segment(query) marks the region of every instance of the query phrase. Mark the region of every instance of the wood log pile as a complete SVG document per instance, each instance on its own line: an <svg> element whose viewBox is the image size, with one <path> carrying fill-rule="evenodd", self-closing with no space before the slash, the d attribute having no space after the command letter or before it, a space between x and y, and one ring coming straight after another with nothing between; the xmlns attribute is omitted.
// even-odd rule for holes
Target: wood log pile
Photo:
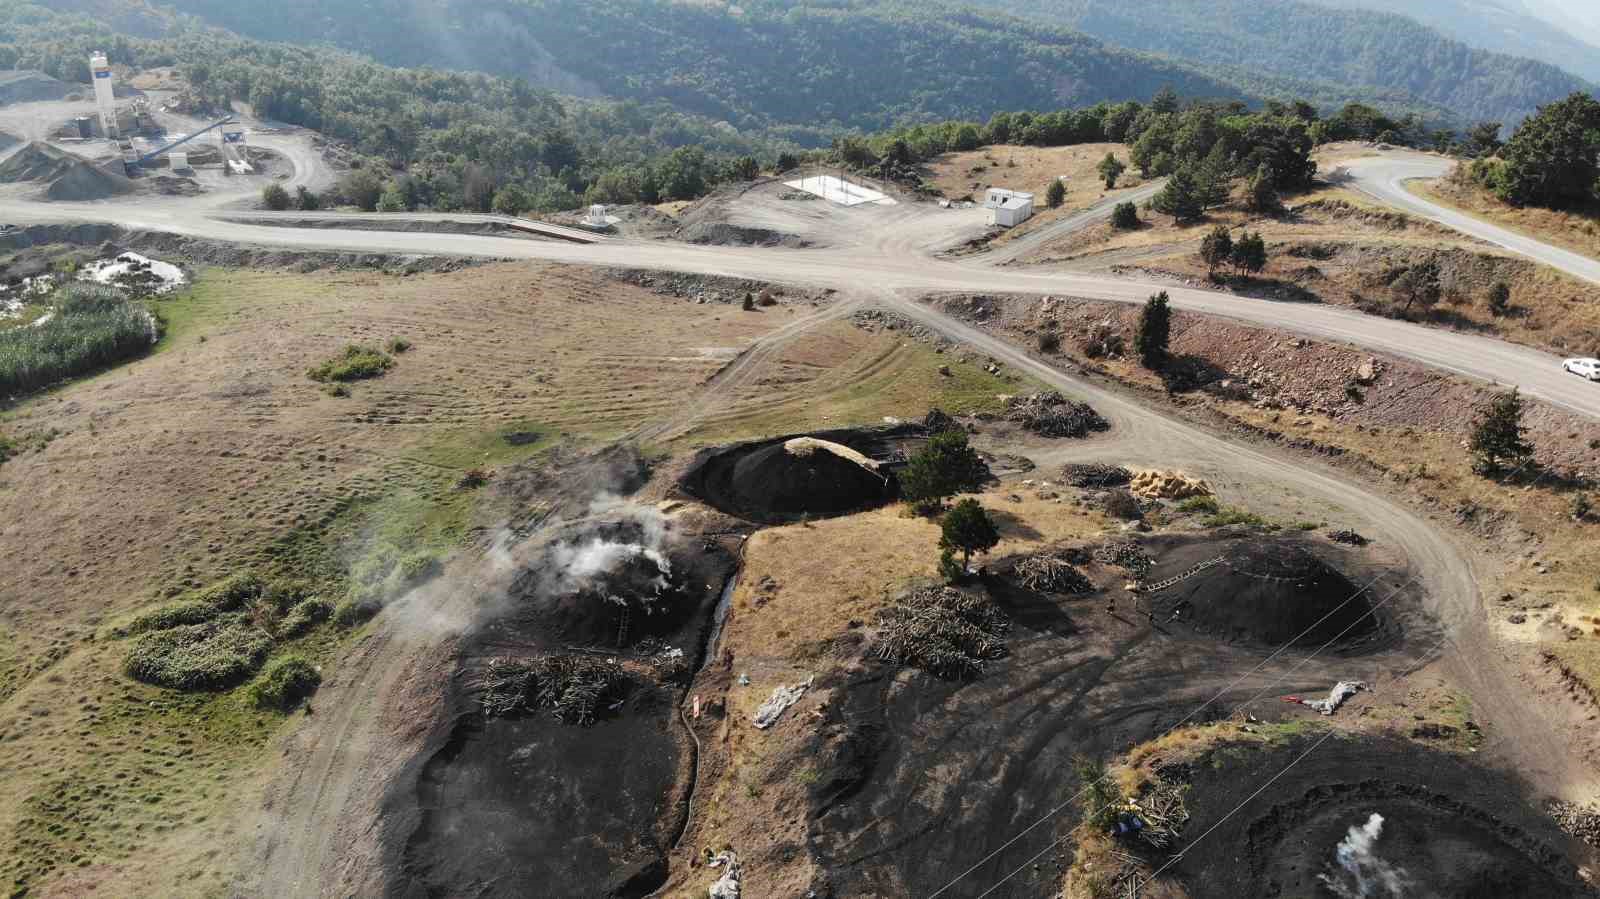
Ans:
<svg viewBox="0 0 1600 899"><path fill-rule="evenodd" d="M1100 488L1125 485L1129 483L1133 476L1127 468L1101 463L1075 463L1062 466L1062 479L1071 486L1082 488Z"/></svg>
<svg viewBox="0 0 1600 899"><path fill-rule="evenodd" d="M612 705L624 697L628 683L628 673L614 660L577 655L558 655L526 659L497 658L490 661L474 683L483 713L489 717L509 717L541 710L548 710L558 722L583 726L591 724Z"/></svg>
<svg viewBox="0 0 1600 899"><path fill-rule="evenodd" d="M921 669L942 678L954 680L972 679L981 675L986 662L1005 657L1008 653L1004 638L1010 628L1010 619L986 596L974 595L948 587L929 587L913 591L879 615L880 633L873 651L877 657L892 663Z"/></svg>
<svg viewBox="0 0 1600 899"><path fill-rule="evenodd" d="M1029 431L1048 437L1081 438L1091 433L1108 430L1110 424L1089 405L1071 401L1059 393L1051 391L1010 399L1007 420L1019 423Z"/></svg>
<svg viewBox="0 0 1600 899"><path fill-rule="evenodd" d="M1035 592L1074 595L1082 595L1093 591L1093 584L1067 559L1055 553L1040 553L1022 560L1015 565L1014 573L1019 584L1027 589Z"/></svg>

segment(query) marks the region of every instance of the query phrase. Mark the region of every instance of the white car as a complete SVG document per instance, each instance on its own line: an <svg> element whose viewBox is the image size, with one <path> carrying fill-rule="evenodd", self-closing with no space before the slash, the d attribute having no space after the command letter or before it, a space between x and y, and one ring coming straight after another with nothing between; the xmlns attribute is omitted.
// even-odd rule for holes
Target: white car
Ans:
<svg viewBox="0 0 1600 899"><path fill-rule="evenodd" d="M1592 381L1600 381L1600 359L1592 358L1574 358L1566 360L1563 364L1563 368L1566 372L1574 374Z"/></svg>

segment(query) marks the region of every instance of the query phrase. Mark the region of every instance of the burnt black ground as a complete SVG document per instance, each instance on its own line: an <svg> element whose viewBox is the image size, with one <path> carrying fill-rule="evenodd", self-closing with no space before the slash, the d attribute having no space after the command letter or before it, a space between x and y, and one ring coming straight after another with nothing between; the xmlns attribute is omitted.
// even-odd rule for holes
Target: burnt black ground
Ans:
<svg viewBox="0 0 1600 899"><path fill-rule="evenodd" d="M1040 596L1002 585L996 598L1014 619L1010 654L973 683L949 683L918 672L874 667L846 687L817 739L811 842L835 896L926 896L1071 798L1080 786L1071 768L1074 755L1109 758L1175 725L1269 655L1270 649L1222 642L1183 627L1153 626L1120 589L1116 615L1104 612L1105 594L1070 599ZM1415 667L1431 630L1418 620L1410 633L1398 629L1389 645L1368 653L1323 655L1309 661L1305 650L1288 650L1193 719L1201 722L1225 716L1259 693L1249 709L1263 719L1315 714L1277 701L1281 693L1319 693L1341 678L1370 680ZM950 895L976 896L1072 829L1079 813L1075 802L967 876ZM1055 897L1067 859L1058 849L990 895L997 897ZM1360 584L1380 574L1386 591L1405 583L1405 573L1366 568L1348 572ZM1100 584L1121 584L1121 572L1092 565L1086 571ZM1408 594L1394 600L1398 609L1415 609L1420 598Z"/></svg>
<svg viewBox="0 0 1600 899"><path fill-rule="evenodd" d="M1218 752L1206 763L1195 765L1187 834L1193 839L1222 822L1167 872L1180 878L1195 899L1333 896L1316 879L1333 861L1336 846L1352 826L1362 826L1375 811L1386 819L1373 854L1403 871L1407 899L1513 899L1593 895L1585 891L1569 858L1575 847L1538 808L1526 785L1514 775L1473 764L1469 759L1398 740L1338 736L1328 739L1296 764L1316 738L1308 737L1272 749L1253 748ZM1260 797L1245 801L1257 785L1294 762L1293 767Z"/></svg>
<svg viewBox="0 0 1600 899"><path fill-rule="evenodd" d="M693 748L676 720L681 691L676 685L638 681L623 706L590 727L565 726L545 714L484 720L469 689L474 666L489 658L565 651L568 634L553 625L550 610L524 600L507 606L490 600L494 612L467 640L452 697L453 721L392 792L385 811L390 843L401 847L394 894L408 898L456 896L639 897L655 889L667 876L666 855L682 824ZM683 650L694 664L709 630L710 614L735 560L722 544L684 539L670 551L681 609L652 634Z"/></svg>
<svg viewBox="0 0 1600 899"><path fill-rule="evenodd" d="M826 518L873 508L894 500L899 490L891 477L888 483L861 477L859 466L840 464L835 456L816 463L784 453L783 444L796 437L810 437L843 445L881 462L906 454L920 445L924 430L916 425L890 428L850 429L798 434L704 450L694 458L680 484L682 491L718 510L756 523L781 524L803 518Z"/></svg>

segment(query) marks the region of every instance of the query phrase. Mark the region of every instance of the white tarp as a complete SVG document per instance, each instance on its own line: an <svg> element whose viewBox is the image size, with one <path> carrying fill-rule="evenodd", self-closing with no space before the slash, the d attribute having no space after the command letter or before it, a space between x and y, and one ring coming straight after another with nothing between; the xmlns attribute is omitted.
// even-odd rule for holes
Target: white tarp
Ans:
<svg viewBox="0 0 1600 899"><path fill-rule="evenodd" d="M779 686L773 693L757 710L753 720L754 726L759 729L765 729L775 724L786 710L800 699L812 683L814 676L801 683L790 686Z"/></svg>
<svg viewBox="0 0 1600 899"><path fill-rule="evenodd" d="M1366 688L1365 683L1353 681L1341 681L1334 686L1325 700L1301 700L1302 704L1319 711L1323 716L1330 716L1347 700L1358 692Z"/></svg>
<svg viewBox="0 0 1600 899"><path fill-rule="evenodd" d="M831 175L818 175L803 178L798 180L785 182L785 186L808 192L844 206L854 206L869 203L884 206L897 205L896 201L880 192L864 186L853 184Z"/></svg>

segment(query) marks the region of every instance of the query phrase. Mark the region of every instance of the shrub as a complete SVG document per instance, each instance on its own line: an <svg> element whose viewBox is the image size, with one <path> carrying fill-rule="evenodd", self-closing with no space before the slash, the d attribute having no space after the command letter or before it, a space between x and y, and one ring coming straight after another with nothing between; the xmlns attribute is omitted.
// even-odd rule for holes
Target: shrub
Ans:
<svg viewBox="0 0 1600 899"><path fill-rule="evenodd" d="M378 377L394 366L393 358L374 348L353 344L346 346L342 353L308 370L308 377L318 382L346 382Z"/></svg>
<svg viewBox="0 0 1600 899"><path fill-rule="evenodd" d="M251 574L239 574L205 588L189 592L177 600L138 617L119 630L124 634L136 634L210 622L225 614L237 611L263 595L267 588L261 579Z"/></svg>
<svg viewBox="0 0 1600 899"><path fill-rule="evenodd" d="M1059 333L1053 330L1040 332L1037 339L1039 352L1053 354L1059 351L1061 344L1061 338Z"/></svg>
<svg viewBox="0 0 1600 899"><path fill-rule="evenodd" d="M1131 202L1118 203L1114 208L1111 220L1112 227L1121 230L1130 230L1137 229L1140 224L1136 206Z"/></svg>
<svg viewBox="0 0 1600 899"><path fill-rule="evenodd" d="M275 211L287 210L292 202L290 196L284 187L278 184L270 184L262 189L262 202L267 209Z"/></svg>
<svg viewBox="0 0 1600 899"><path fill-rule="evenodd" d="M266 633L245 623L241 617L234 615L220 621L182 625L147 633L137 639L130 651L124 665L127 675L143 682L183 690L215 690L229 688L243 681L262 664L273 642Z"/></svg>
<svg viewBox="0 0 1600 899"><path fill-rule="evenodd" d="M1246 510L1229 507L1221 507L1204 521L1205 526L1215 528L1231 526L1264 526L1268 523L1259 516Z"/></svg>
<svg viewBox="0 0 1600 899"><path fill-rule="evenodd" d="M329 619L333 613L333 607L325 600L314 597L304 600L292 608L282 619L277 632L281 638L293 638L305 633L320 623Z"/></svg>
<svg viewBox="0 0 1600 899"><path fill-rule="evenodd" d="M411 342L404 338L396 337L391 339L386 343L386 348L389 353L396 355L403 354L413 347Z"/></svg>
<svg viewBox="0 0 1600 899"><path fill-rule="evenodd" d="M158 322L142 304L126 299L122 292L108 286L75 284L60 288L51 297L55 315L40 325L0 331L0 395L21 395L71 377L121 362L148 351L159 335Z"/></svg>
<svg viewBox="0 0 1600 899"><path fill-rule="evenodd" d="M1503 281L1499 281L1492 285L1488 295L1487 304L1489 309L1494 316L1501 316L1509 312L1511 289L1509 284Z"/></svg>
<svg viewBox="0 0 1600 899"><path fill-rule="evenodd" d="M1065 202L1066 192L1065 186L1059 178L1051 181L1046 191L1046 206L1051 209L1059 208Z"/></svg>
<svg viewBox="0 0 1600 899"><path fill-rule="evenodd" d="M321 208L321 198L303 185L297 186L296 205L301 211L315 211Z"/></svg>
<svg viewBox="0 0 1600 899"><path fill-rule="evenodd" d="M1180 502L1177 506L1178 511L1186 513L1198 513L1215 514L1220 511L1220 506L1215 497L1207 495L1190 497Z"/></svg>
<svg viewBox="0 0 1600 899"><path fill-rule="evenodd" d="M374 598L366 597L348 599L340 603L333 612L333 619L336 625L342 628L349 628L357 626L373 618L382 608L382 603Z"/></svg>
<svg viewBox="0 0 1600 899"><path fill-rule="evenodd" d="M1128 521L1135 521L1143 518L1143 513L1136 498L1127 490L1118 489L1109 491L1102 497L1102 504L1106 514L1119 520Z"/></svg>
<svg viewBox="0 0 1600 899"><path fill-rule="evenodd" d="M255 707L287 712L314 693L321 683L321 675L309 662L297 655L290 655L272 660L247 689L248 698Z"/></svg>

